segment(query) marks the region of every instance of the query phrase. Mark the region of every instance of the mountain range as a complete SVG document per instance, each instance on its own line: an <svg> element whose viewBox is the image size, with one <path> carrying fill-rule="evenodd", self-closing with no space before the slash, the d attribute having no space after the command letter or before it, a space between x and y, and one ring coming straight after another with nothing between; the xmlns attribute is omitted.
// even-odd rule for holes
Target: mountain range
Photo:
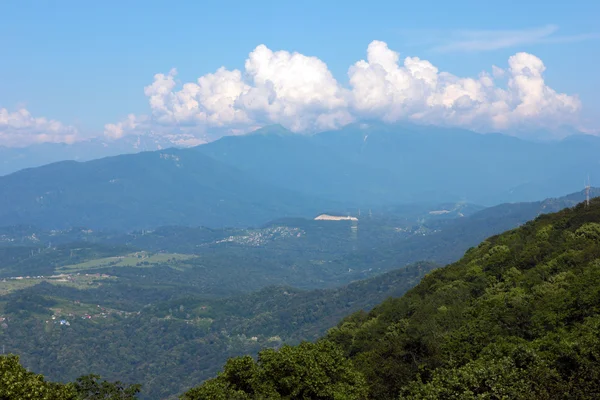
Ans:
<svg viewBox="0 0 600 400"><path fill-rule="evenodd" d="M351 200L360 203L378 204L459 201L488 205L517 201L535 201L541 198L554 197L580 189L587 176L599 170L600 137L575 135L559 142L530 142L510 136L498 134L480 134L464 130L410 125L387 125L379 123L349 125L339 130L320 133L312 136L295 135L279 126L271 126L242 137L226 137L194 149L267 181L290 189L340 201Z"/></svg>
<svg viewBox="0 0 600 400"><path fill-rule="evenodd" d="M201 154L177 149L169 149L157 152L144 152L133 155L123 155L80 163L73 161L64 161L37 168L23 170L0 178L0 225L31 224L51 228L63 228L77 226L111 229L124 228L140 228L174 224L184 225L235 226L257 224L280 216L313 214L331 204L259 181L229 166Z"/></svg>
<svg viewBox="0 0 600 400"><path fill-rule="evenodd" d="M462 130L406 125L387 125L371 123L350 125L340 130L308 136L291 133L280 126L270 126L247 135L224 137L214 142L187 149L170 149L122 155L84 162L65 161L19 171L0 178L0 225L27 224L50 228L74 226L117 229L149 228L164 225L200 225L212 227L258 225L279 217L312 217L323 211L358 214L359 209L375 209L410 203L468 202L474 204L493 205L505 202L533 201L579 190L587 175L597 175L599 167L600 137L574 135L560 142L543 143L531 142L500 134L480 134Z"/></svg>

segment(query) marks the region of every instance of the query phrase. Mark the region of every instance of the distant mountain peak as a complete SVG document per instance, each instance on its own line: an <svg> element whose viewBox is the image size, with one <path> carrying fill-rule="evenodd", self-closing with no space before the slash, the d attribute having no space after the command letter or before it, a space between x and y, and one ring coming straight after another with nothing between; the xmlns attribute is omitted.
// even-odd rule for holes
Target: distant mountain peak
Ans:
<svg viewBox="0 0 600 400"><path fill-rule="evenodd" d="M249 133L248 135L264 135L281 136L285 136L296 135L295 133L278 124L271 125L265 126Z"/></svg>

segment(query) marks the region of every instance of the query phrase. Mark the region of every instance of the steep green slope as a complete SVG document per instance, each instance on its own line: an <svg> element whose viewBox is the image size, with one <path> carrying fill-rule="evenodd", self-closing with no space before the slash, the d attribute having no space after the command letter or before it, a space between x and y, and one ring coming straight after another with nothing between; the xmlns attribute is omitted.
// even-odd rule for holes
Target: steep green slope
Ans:
<svg viewBox="0 0 600 400"><path fill-rule="evenodd" d="M468 252L459 262L431 273L416 287L401 298L387 301L367 315L357 314L347 319L329 334L327 338L341 344L370 382L372 398L396 398L400 393L409 398L472 398L500 398L505 395L511 398L597 398L600 394L600 366L598 357L600 346L600 200L595 200L589 209L582 205L554 214L542 216L518 229L490 238Z"/></svg>
<svg viewBox="0 0 600 400"><path fill-rule="evenodd" d="M600 200L596 198L588 208L584 204L553 214L543 215L519 228L488 239L468 251L460 261L428 274L419 284L402 297L388 300L367 313L359 312L345 319L323 339L341 350L366 380L370 399L595 399L600 397ZM202 388L191 393L193 399L208 399L206 392L217 385L245 399L259 398L260 394L277 387L276 383L265 390L254 381L258 375L251 373L240 379L234 362L228 362L225 374L206 383ZM300 366L291 366L281 379L289 379ZM356 380L357 389L360 393L362 383Z"/></svg>

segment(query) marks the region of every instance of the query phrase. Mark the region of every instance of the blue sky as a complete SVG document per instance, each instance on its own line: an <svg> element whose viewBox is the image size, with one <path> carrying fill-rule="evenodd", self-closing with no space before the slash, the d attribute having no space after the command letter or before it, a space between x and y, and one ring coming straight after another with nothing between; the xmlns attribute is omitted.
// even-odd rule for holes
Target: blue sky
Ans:
<svg viewBox="0 0 600 400"><path fill-rule="evenodd" d="M25 107L33 117L46 117L74 127L80 135L102 135L105 124L120 121L129 114L153 115L143 88L153 83L153 76L177 68L176 82L190 82L221 67L244 70L245 58L261 43L274 51L283 50L316 57L324 62L341 86L348 85L348 67L366 57L367 47L374 40L383 41L403 59L407 56L415 56L428 61L441 71L447 71L459 77L477 77L482 70L492 73L492 65L507 69L507 59L518 52L527 52L543 60L545 84L557 92L578 96L581 101L580 117L587 127L599 128L600 84L597 67L600 62L600 1L430 1L410 2L388 1L301 1L204 1L200 2L148 1L46 1L6 0L0 3L0 36L2 43L0 62L0 107L12 112Z"/></svg>

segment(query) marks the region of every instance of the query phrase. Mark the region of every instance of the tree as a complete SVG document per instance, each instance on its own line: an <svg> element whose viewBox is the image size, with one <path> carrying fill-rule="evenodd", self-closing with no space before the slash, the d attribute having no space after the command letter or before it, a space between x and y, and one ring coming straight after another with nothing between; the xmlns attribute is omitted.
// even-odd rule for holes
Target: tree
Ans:
<svg viewBox="0 0 600 400"><path fill-rule="evenodd" d="M76 400L77 396L72 386L49 382L45 381L43 376L35 374L26 370L19 362L19 357L14 355L0 356L0 399L5 400L19 399L20 400Z"/></svg>
<svg viewBox="0 0 600 400"><path fill-rule="evenodd" d="M141 384L125 385L119 381L113 382L109 382L105 380L100 381L101 377L97 375L92 374L79 377L73 385L78 395L78 398L82 400L131 400L136 398L136 394L140 392Z"/></svg>
<svg viewBox="0 0 600 400"><path fill-rule="evenodd" d="M302 400L308 399L329 400L339 399L358 400L366 398L366 383L362 375L355 370L351 362L345 358L339 348L328 340L315 343L304 342L297 346L283 346L280 350L267 349L260 352L257 361L248 356L230 359L225 366L223 371L218 377L208 381L201 386L188 391L182 398L186 400L255 399L279 399Z"/></svg>

